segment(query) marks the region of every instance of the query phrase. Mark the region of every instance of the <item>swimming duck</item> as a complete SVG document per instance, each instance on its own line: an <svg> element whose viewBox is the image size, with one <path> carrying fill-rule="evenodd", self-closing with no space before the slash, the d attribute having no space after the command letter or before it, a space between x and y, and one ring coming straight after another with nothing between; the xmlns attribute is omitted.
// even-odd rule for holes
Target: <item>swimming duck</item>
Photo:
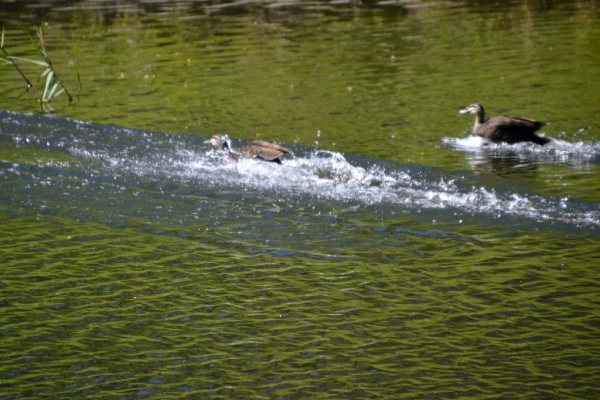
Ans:
<svg viewBox="0 0 600 400"><path fill-rule="evenodd" d="M237 161L241 158L256 158L262 160L279 164L282 164L280 157L285 154L289 153L291 151L277 144L264 141L252 141L247 144L236 151L231 148L228 136L214 135L204 143L209 143L221 150L226 151L228 155L232 160Z"/></svg>
<svg viewBox="0 0 600 400"><path fill-rule="evenodd" d="M510 144L522 142L531 142L542 145L552 142L552 138L538 136L535 132L545 125L544 123L527 118L514 116L497 116L484 120L485 110L481 104L472 104L460 111L461 114L474 114L476 117L473 133L490 141L496 143L504 142Z"/></svg>

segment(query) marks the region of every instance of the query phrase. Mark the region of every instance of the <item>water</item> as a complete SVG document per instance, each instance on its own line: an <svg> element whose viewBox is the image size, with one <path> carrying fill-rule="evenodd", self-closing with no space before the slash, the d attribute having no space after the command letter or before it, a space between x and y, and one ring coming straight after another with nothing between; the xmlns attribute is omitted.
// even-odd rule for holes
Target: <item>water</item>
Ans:
<svg viewBox="0 0 600 400"><path fill-rule="evenodd" d="M60 97L47 114L36 100L41 90L23 91L22 80L9 65L0 69L0 302L0 399L52 397L353 398L598 398L598 273L600 210L598 170L600 138L597 132L598 8L591 2L569 2L508 4L408 3L402 6L313 3L304 6L171 3L107 4L84 2L23 7L22 3L0 7L10 53L33 58L24 29L30 29L30 16L47 21L45 37L50 54L76 99L70 106ZM552 145L486 145L468 134L474 120L456 113L459 108L479 100L491 114L520 114L549 122L542 132L556 139ZM231 163L203 141L215 133L229 133L235 148L255 138L280 142L293 151L280 166L252 160ZM74 43L82 75L81 93L72 67Z"/></svg>

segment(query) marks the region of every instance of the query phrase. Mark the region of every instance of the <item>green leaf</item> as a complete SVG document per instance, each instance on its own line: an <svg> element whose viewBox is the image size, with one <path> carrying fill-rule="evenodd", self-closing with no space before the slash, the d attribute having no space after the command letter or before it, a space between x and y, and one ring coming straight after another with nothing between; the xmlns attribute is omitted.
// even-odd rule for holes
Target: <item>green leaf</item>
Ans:
<svg viewBox="0 0 600 400"><path fill-rule="evenodd" d="M65 89L63 88L57 92L54 96L55 97L57 97L65 91Z"/></svg>
<svg viewBox="0 0 600 400"><path fill-rule="evenodd" d="M59 85L59 82L56 82L53 86L48 96L47 100L49 101L54 97L54 93L55 93Z"/></svg>
<svg viewBox="0 0 600 400"><path fill-rule="evenodd" d="M4 26L3 27L2 32L2 36L1 41L0 48L4 48L5 31Z"/></svg>
<svg viewBox="0 0 600 400"><path fill-rule="evenodd" d="M52 69L51 68L47 68L41 75L40 78L44 78L48 73L52 71Z"/></svg>
<svg viewBox="0 0 600 400"><path fill-rule="evenodd" d="M18 60L35 64L45 67L49 67L49 64L43 61L36 60L18 57L12 56L7 56L7 58L14 60Z"/></svg>
<svg viewBox="0 0 600 400"><path fill-rule="evenodd" d="M47 76L46 78L46 82L44 92L42 97L42 101L45 102L49 101L47 95L49 87L54 77L54 72L50 72Z"/></svg>

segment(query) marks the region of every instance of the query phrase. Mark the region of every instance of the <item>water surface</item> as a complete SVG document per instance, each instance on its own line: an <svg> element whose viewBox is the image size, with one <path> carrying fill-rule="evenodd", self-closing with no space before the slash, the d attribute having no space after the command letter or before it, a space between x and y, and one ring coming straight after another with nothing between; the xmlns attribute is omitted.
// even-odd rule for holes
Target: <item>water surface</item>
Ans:
<svg viewBox="0 0 600 400"><path fill-rule="evenodd" d="M52 103L53 111L37 102L43 87L39 67L21 65L37 86L27 92L18 73L8 64L0 67L0 308L0 399L68 396L83 398L201 397L206 398L598 398L599 361L598 260L600 217L599 136L597 110L600 36L598 6L592 2L360 2L263 3L175 2L89 3L5 3L0 8L8 52L23 57L36 57L26 33L43 21L47 51L75 100L70 104L61 96ZM456 112L471 102L482 102L490 114L518 114L548 122L541 132L556 139L550 147L527 144L483 146L468 134L473 120ZM294 151L281 166L249 160L231 164L203 141L215 133L230 135L235 148L255 138L277 141ZM81 91L73 65L75 57L81 73Z"/></svg>

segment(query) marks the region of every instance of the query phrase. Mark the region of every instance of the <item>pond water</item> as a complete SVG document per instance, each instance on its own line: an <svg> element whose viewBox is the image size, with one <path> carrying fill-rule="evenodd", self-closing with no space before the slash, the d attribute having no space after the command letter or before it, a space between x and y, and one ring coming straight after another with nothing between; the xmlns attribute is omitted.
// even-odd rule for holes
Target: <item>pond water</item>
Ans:
<svg viewBox="0 0 600 400"><path fill-rule="evenodd" d="M47 105L39 101L45 85L41 66L17 60L20 68L35 86L31 90L8 61L0 66L0 399L55 397L100 398L559 398L596 399L600 394L600 281L597 267L600 254L600 118L597 111L600 86L600 6L594 1L458 2L437 1L193 2L31 2L1 3L5 51L16 57L41 59L30 39L41 24L46 52L74 101L63 94ZM485 145L469 134L475 119L456 112L472 102L485 104L488 115L522 115L547 122L540 132L555 139L552 144ZM204 141L214 134L229 134L235 149L254 139L276 141L293 151L279 165L252 160L231 163Z"/></svg>

